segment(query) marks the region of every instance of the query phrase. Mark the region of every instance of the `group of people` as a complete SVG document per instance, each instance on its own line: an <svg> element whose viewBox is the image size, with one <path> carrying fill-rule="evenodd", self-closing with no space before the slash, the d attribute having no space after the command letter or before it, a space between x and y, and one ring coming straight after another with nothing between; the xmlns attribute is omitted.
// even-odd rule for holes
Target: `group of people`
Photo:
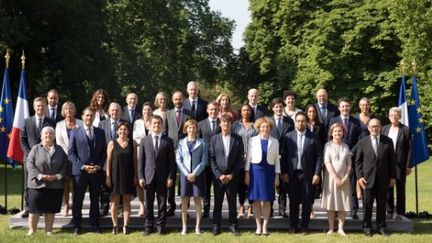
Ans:
<svg viewBox="0 0 432 243"><path fill-rule="evenodd" d="M308 105L304 111L296 107L296 93L286 90L282 97L274 98L271 103L272 115L265 106L258 103L258 89L249 89L247 96L248 102L241 106L238 113L233 109L229 94L221 93L214 102L208 102L199 97L198 83L190 81L187 86L188 97L184 98L181 91L173 92L171 99L174 107L168 110L168 94L159 91L153 103L145 102L139 111L137 93L128 93L125 107L116 102L110 102L108 94L103 88L95 91L88 107L84 108L80 119L76 118L76 106L69 100L60 107L57 90L49 90L47 98L38 97L33 100L34 115L26 119L21 135L21 142L25 155L25 210L21 216L29 218L29 236L35 233L40 214L45 214L46 233L51 236L55 213L60 212L63 201L63 214L68 215L71 207L75 234L81 234L82 208L85 195L88 187L90 202L90 220L92 232L100 233L99 216L111 213L113 234L130 232L131 197L136 194L139 200L139 216L145 216L144 235L150 235L156 229L159 234L165 234L166 217L173 216L177 206L175 201L177 173L179 177L178 193L181 197L181 235L187 235L190 201L193 196L196 222L194 232L201 235L201 219L209 217L211 205L211 188L213 187L212 233L217 236L221 231L222 205L226 194L229 210L229 230L239 237L238 218L255 216L257 235L269 235L268 222L274 214L273 203L278 195L278 215L290 220L290 233L308 233L310 218L315 216L313 210L314 201L320 194L321 206L328 211L329 234L335 232L346 237L344 229L345 216L350 211L352 219L358 219L359 199L363 200L364 209L363 226L365 235L372 236L372 209L375 198L377 207L377 229L380 234L386 235L386 218L401 219L405 212L405 178L410 172L411 136L407 127L400 123L401 111L396 106L389 110L390 124L382 127L381 122L370 113L370 101L363 97L359 103L360 114L351 116L352 103L347 97L340 98L337 105L330 104L326 90L320 89L316 92L317 103ZM123 225L119 228L119 205L122 205ZM156 220L153 209L155 198L158 206ZM394 184L396 188L396 213L394 202ZM334 226L336 215L338 219L338 228ZM70 204L71 185L72 189L72 208ZM247 200L250 208L244 207ZM286 207L289 200L289 212Z"/></svg>

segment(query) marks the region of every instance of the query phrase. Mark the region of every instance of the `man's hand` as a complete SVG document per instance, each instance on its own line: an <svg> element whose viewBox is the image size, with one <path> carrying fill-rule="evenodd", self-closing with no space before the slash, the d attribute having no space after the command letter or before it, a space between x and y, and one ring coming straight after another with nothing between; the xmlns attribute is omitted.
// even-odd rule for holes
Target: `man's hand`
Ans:
<svg viewBox="0 0 432 243"><path fill-rule="evenodd" d="M110 176L106 176L106 181L105 182L108 188L111 188L112 187L111 182L111 177Z"/></svg>
<svg viewBox="0 0 432 243"><path fill-rule="evenodd" d="M395 178L391 178L389 182L389 187L393 187L395 185L396 181L396 179Z"/></svg>
<svg viewBox="0 0 432 243"><path fill-rule="evenodd" d="M173 180L172 179L168 179L166 184L167 188L171 188L173 185Z"/></svg>
<svg viewBox="0 0 432 243"><path fill-rule="evenodd" d="M195 175L191 173L191 175L190 173L187 177L188 181L191 181L189 182L194 183L196 180L196 176Z"/></svg>
<svg viewBox="0 0 432 243"><path fill-rule="evenodd" d="M312 181L312 185L318 185L320 180L320 177L318 175L314 175Z"/></svg>
<svg viewBox="0 0 432 243"><path fill-rule="evenodd" d="M366 189L366 186L367 182L364 178L363 176L362 178L358 179L358 183L359 183L362 189Z"/></svg>
<svg viewBox="0 0 432 243"><path fill-rule="evenodd" d="M289 181L289 179L288 174L283 174L282 177L282 181L286 183L290 182Z"/></svg>
<svg viewBox="0 0 432 243"><path fill-rule="evenodd" d="M142 188L146 187L145 186L145 180L144 179L140 179L139 182L139 186Z"/></svg>

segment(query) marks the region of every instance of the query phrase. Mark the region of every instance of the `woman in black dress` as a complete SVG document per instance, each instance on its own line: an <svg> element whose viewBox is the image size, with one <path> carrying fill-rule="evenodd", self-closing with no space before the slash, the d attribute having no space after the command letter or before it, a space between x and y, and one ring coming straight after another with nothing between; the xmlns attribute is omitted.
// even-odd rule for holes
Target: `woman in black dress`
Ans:
<svg viewBox="0 0 432 243"><path fill-rule="evenodd" d="M131 209L130 203L131 197L135 190L135 186L137 183L137 172L136 168L137 162L137 147L135 141L129 138L128 136L131 130L130 125L125 122L120 122L117 129L118 138L108 143L108 147L106 167L106 184L112 189L111 198L111 211L113 226L112 233L114 234L118 233L118 209L120 198L122 195L123 203L123 218L124 222L123 227L123 233L128 235L129 231L128 227Z"/></svg>

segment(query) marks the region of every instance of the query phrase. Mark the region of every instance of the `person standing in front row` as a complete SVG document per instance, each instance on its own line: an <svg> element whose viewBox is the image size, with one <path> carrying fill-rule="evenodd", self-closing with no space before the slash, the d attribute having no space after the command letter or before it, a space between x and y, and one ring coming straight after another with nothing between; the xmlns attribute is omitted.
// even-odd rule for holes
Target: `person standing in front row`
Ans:
<svg viewBox="0 0 432 243"><path fill-rule="evenodd" d="M394 148L392 139L384 135L380 135L381 129L381 122L374 118L369 121L368 126L370 135L360 140L358 145L355 164L356 173L359 184L364 191L364 211L363 228L365 236L372 237L372 223L371 223L374 199L376 199L376 219L378 231L382 236L387 236L386 227L386 218L385 220L387 197L387 192L389 187L393 187L396 181L396 162Z"/></svg>
<svg viewBox="0 0 432 243"><path fill-rule="evenodd" d="M210 160L213 173L214 187L214 199L215 197L213 216L213 227L212 232L214 236L220 234L222 211L222 205L225 193L228 201L229 213L230 231L236 236L240 236L240 232L238 228L238 223L236 205L236 197L240 181L240 172L243 167L244 169L244 148L242 138L235 134L231 133L232 118L229 115L225 114L221 116L220 121L221 133L213 136L211 139L210 148Z"/></svg>
<svg viewBox="0 0 432 243"><path fill-rule="evenodd" d="M165 229L167 208L167 189L172 187L175 170L175 156L173 140L167 136L162 134L162 119L159 115L154 115L151 120L151 134L143 138L139 145L138 173L139 183L141 187L145 188L146 212L146 217L144 235L148 235L152 232L154 224L154 214L153 209L155 194L156 194L158 205L158 217L156 222L159 235L162 235L166 233Z"/></svg>
<svg viewBox="0 0 432 243"><path fill-rule="evenodd" d="M267 117L263 117L256 120L255 125L255 129L259 131L259 135L251 138L249 142L248 153L246 158L245 173L245 184L249 185L248 194L249 200L253 201L253 204L257 229L255 235L268 235L268 225L271 207L271 202L275 201L275 187L279 186L280 167L279 152L279 144L278 139L270 136L273 124L272 120ZM261 222L261 216L263 216L263 222ZM261 208L261 203L264 206Z"/></svg>
<svg viewBox="0 0 432 243"><path fill-rule="evenodd" d="M104 130L93 126L94 118L94 112L90 107L86 107L83 111L82 118L84 125L73 130L70 137L68 151L68 157L72 164L73 188L74 192L73 197L72 213L73 217L74 231L75 235L81 234L82 210L83 202L87 187L89 187L90 201L90 221L92 229L95 233L101 233L99 221L100 212L99 211L99 198L101 191L101 186L103 182L102 169L104 167L106 156L106 144Z"/></svg>
<svg viewBox="0 0 432 243"><path fill-rule="evenodd" d="M178 146L176 160L177 165L180 171L180 184L182 201L181 206L182 229L181 234L184 235L187 233L187 217L188 219L187 211L189 204L190 197L194 197L196 216L196 221L195 234L201 234L200 224L201 220L201 214L202 204L201 199L205 194L206 183L204 171L208 163L208 147L202 138L198 138L198 123L194 120L190 119L184 124L183 131L187 134L186 138L180 140Z"/></svg>
<svg viewBox="0 0 432 243"><path fill-rule="evenodd" d="M318 137L307 129L307 124L308 120L306 113L302 112L298 112L295 117L295 130L285 135L282 145L281 166L284 182L288 183L288 193L290 204L290 233L294 233L298 231L299 212L299 204L302 204L301 234L307 234L309 225L311 208L311 197L312 186L319 183L323 159L321 145Z"/></svg>
<svg viewBox="0 0 432 243"><path fill-rule="evenodd" d="M335 210L337 212L338 220L338 233L343 236L346 236L344 229L345 215L347 211L351 210L351 190L350 175L352 166L351 157L351 153L349 147L342 141L345 134L342 123L335 123L329 127L329 132L331 141L327 142L324 149L324 160L325 166L321 207L327 210L328 216L329 230L326 234L332 234L334 231Z"/></svg>

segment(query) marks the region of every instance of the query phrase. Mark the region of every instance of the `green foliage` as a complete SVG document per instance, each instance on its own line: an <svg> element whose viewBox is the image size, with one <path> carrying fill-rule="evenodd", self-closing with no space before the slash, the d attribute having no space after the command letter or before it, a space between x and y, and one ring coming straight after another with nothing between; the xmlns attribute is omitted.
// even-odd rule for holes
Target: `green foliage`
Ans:
<svg viewBox="0 0 432 243"><path fill-rule="evenodd" d="M374 112L384 117L387 110L396 104L401 73L398 68L399 61L405 59L407 76L413 74L410 64L413 59L417 64L417 72L426 125L431 128L432 122L431 112L432 86L430 81L432 58L432 17L431 1L355 0L323 0L319 1L301 0L250 0L250 10L253 18L245 34L246 49L252 61L258 65L261 75L269 77L273 86L273 96L279 96L282 89L294 89L299 95L299 107L315 101L314 95L317 89L326 88L329 92L331 100L343 96L351 97L356 102L363 96L371 98Z"/></svg>

